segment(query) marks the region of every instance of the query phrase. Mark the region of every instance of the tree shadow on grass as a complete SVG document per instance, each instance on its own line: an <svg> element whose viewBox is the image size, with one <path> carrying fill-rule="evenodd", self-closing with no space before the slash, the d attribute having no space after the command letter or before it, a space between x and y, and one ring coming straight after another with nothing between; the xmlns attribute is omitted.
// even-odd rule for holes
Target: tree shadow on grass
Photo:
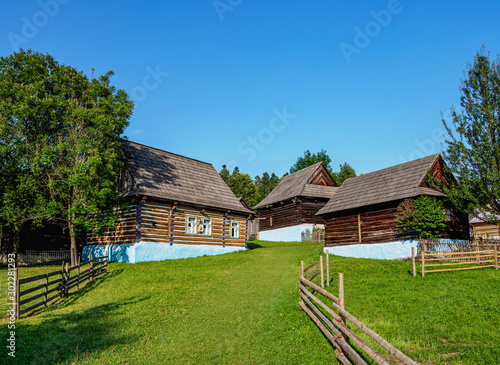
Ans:
<svg viewBox="0 0 500 365"><path fill-rule="evenodd" d="M247 242L247 248L250 250L259 249L257 248L262 248L262 246L256 243L252 242Z"/></svg>
<svg viewBox="0 0 500 365"><path fill-rule="evenodd" d="M115 302L96 306L82 311L76 310L71 313L57 314L49 313L38 323L18 323L16 327L16 357L14 363L29 364L78 363L83 360L87 359L95 353L103 351L113 346L130 344L140 340L138 335L127 334L123 330L123 323L122 306L135 305L150 298L145 297L140 299L130 298Z"/></svg>

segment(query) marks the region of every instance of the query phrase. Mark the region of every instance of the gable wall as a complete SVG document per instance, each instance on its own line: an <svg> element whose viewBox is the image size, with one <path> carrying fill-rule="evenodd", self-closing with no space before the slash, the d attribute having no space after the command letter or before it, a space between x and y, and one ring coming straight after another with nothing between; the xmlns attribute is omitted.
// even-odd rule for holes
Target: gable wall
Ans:
<svg viewBox="0 0 500 365"><path fill-rule="evenodd" d="M279 204L272 208L260 209L259 222L259 231L263 231L294 226L305 223L316 224L324 224L323 218L315 215L327 202L319 199L315 200L309 199L303 199L305 200L295 203L291 200L284 203L283 205Z"/></svg>

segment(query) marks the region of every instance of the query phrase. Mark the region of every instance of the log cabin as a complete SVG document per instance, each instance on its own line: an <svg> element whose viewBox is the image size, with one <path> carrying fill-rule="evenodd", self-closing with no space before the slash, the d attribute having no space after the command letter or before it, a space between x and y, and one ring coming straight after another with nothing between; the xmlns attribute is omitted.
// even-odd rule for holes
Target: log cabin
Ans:
<svg viewBox="0 0 500 365"><path fill-rule="evenodd" d="M472 235L474 239L492 239L496 240L500 239L500 229L499 231L500 216L487 212L482 212L479 210L475 210L471 215L469 220L469 224L472 231ZM496 222L498 224L492 224Z"/></svg>
<svg viewBox="0 0 500 365"><path fill-rule="evenodd" d="M312 231L313 227L324 228L324 219L316 214L328 201L339 187L321 162L284 177L280 183L276 186L270 194L254 207L259 213L259 239L271 241L301 241L301 233L308 229Z"/></svg>
<svg viewBox="0 0 500 365"><path fill-rule="evenodd" d="M243 250L247 249L248 221L255 214L243 205L241 201L236 197L211 164L129 141L123 141L124 163L118 179L117 188L127 203L125 207L120 209L120 218L116 229L97 236L91 232L87 235L87 244L83 250L82 257L85 261L90 254L94 257L102 256L107 250L111 261L117 261L134 263L139 262L213 255Z"/></svg>
<svg viewBox="0 0 500 365"><path fill-rule="evenodd" d="M430 177L444 181L451 177L444 171L445 163L439 153L426 157L387 168L348 179L342 185L331 199L317 214L325 220L325 251L343 256L390 259L411 257L411 247L416 247L416 237L411 235L397 227L395 221L397 206L406 198L417 198L423 195L430 196L442 200L446 213L446 227L441 230L442 238L453 239L469 239L468 216L459 212L446 198L444 193L431 187Z"/></svg>

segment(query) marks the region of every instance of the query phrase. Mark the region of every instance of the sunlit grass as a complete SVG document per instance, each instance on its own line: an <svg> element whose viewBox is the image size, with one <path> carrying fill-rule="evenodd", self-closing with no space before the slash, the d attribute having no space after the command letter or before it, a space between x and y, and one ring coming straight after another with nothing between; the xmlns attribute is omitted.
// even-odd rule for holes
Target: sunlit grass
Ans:
<svg viewBox="0 0 500 365"><path fill-rule="evenodd" d="M249 251L209 257L133 264L109 263L109 274L94 280L84 288L55 304L17 322L16 335L16 362L20 364L314 364L335 364L333 349L305 313L299 309L297 285L301 259L309 263L317 261L322 250L319 244L295 243L272 243L256 241ZM498 328L500 324L499 272L491 269L434 274L413 278L410 273L411 263L399 261L383 261L330 257L332 292L336 293L336 272L345 272L346 309L413 358L422 363L497 363L500 356ZM6 359L6 348L0 350L0 362Z"/></svg>

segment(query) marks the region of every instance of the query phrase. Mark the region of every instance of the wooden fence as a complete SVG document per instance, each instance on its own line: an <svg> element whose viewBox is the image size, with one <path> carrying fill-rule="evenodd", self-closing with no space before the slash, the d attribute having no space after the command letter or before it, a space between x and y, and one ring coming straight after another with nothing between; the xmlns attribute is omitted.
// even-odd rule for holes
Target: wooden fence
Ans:
<svg viewBox="0 0 500 365"><path fill-rule="evenodd" d="M62 296L67 296L70 290L76 287L79 289L80 283L87 281L91 281L107 271L108 255L94 258L90 256L89 260L80 263L76 266L70 268L68 263L64 264L61 270L21 279L18 278L18 269L14 268L15 291L16 317L18 320L21 315L33 310L42 306L46 306L55 299ZM39 281L38 285L31 284L29 288L21 291L21 286L35 282ZM32 304L27 307L21 308L23 305L37 301L36 303ZM82 271L87 264L89 266Z"/></svg>
<svg viewBox="0 0 500 365"><path fill-rule="evenodd" d="M323 260L321 255L320 261L306 267L302 260L299 284L300 306L314 322L335 348L335 355L342 364L351 364L351 360L356 364L366 364L366 355L379 364L391 364L384 357L370 346L347 326L348 320L392 355L405 364L417 365L418 364L396 348L387 341L345 310L344 285L344 277L342 273L338 273L339 283L339 293L338 297L325 290L323 280L322 267ZM355 343L364 353L359 353L349 343ZM329 270L327 265L327 285L329 285ZM313 283L314 278L322 284ZM328 263L328 253L326 257Z"/></svg>
<svg viewBox="0 0 500 365"><path fill-rule="evenodd" d="M415 277L418 269L417 264L420 264L420 271L423 278L426 273L465 270L485 268L493 267L498 270L498 244L492 243L488 241L479 240L469 241L438 241L420 240L418 246L418 252L416 256L414 247L412 249L412 262L413 276Z"/></svg>

